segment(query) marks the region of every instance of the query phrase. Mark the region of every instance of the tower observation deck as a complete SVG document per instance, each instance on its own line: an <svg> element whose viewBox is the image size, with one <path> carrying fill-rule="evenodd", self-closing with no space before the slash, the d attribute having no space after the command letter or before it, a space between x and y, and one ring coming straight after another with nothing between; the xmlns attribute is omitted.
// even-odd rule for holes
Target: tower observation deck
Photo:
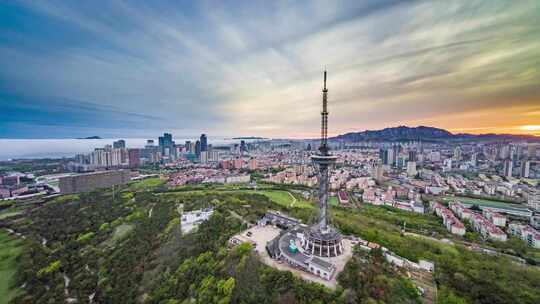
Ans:
<svg viewBox="0 0 540 304"><path fill-rule="evenodd" d="M328 225L327 216L328 187L329 179L329 168L336 162L336 156L330 154L328 144L328 117L327 100L328 90L326 86L327 72L324 70L324 86L322 91L323 95L321 118L321 135L319 153L312 156L313 163L318 166L319 194L319 202L320 214L317 222L306 230L306 237L303 242L302 246L305 251L314 255L325 257L331 257L339 255L343 253L342 238L339 232L332 227Z"/></svg>

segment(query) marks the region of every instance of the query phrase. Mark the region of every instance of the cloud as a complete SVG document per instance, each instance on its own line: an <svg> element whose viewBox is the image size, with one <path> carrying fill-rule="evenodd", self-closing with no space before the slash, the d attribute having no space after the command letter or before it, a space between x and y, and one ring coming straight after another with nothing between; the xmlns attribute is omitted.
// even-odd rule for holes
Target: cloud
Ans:
<svg viewBox="0 0 540 304"><path fill-rule="evenodd" d="M0 94L24 98L24 104L10 109L20 115L30 106L32 119L22 120L33 125L50 125L47 112L61 117L76 116L79 122L64 118L62 124L73 132L83 125L96 124L121 136L138 136L167 129L206 132L218 135L317 136L323 67L329 69L330 125L333 134L405 123L415 123L457 128L483 128L493 123L483 113L490 112L491 117L507 121L509 129L524 121L509 114L532 119L525 111L538 102L540 77L540 32L534 20L540 18L540 4L533 2L480 1L464 2L340 1L226 3L216 2L189 2L182 4L163 2L142 3L126 2L87 3L22 1L11 5L13 24L0 31ZM17 136L16 118L3 125L6 136ZM22 29L27 22L34 22L38 35ZM445 117L470 117L452 123ZM107 119L99 119L99 113L106 113ZM508 111L511 107L523 112Z"/></svg>

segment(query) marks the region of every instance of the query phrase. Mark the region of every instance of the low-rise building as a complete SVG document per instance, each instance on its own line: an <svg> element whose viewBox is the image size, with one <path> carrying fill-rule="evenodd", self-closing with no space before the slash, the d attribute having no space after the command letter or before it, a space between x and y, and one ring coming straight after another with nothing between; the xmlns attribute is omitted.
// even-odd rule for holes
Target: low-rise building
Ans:
<svg viewBox="0 0 540 304"><path fill-rule="evenodd" d="M530 246L536 248L540 248L540 233L532 227L528 225L524 225L519 223L510 223L508 228L508 232L513 235L518 237L524 241Z"/></svg>
<svg viewBox="0 0 540 304"><path fill-rule="evenodd" d="M338 199L340 204L347 204L349 203L349 199L348 194L344 191L340 190L339 192L338 190Z"/></svg>
<svg viewBox="0 0 540 304"><path fill-rule="evenodd" d="M471 220L472 225L474 229L478 232L485 238L497 241L503 241L503 242L507 240L507 235L499 228L489 220L480 214L474 214Z"/></svg>
<svg viewBox="0 0 540 304"><path fill-rule="evenodd" d="M408 202L397 202L393 203L393 207L401 210L423 214L425 211L424 205L420 202L419 202L412 200Z"/></svg>
<svg viewBox="0 0 540 304"><path fill-rule="evenodd" d="M483 211L483 215L495 225L499 227L505 227L506 225L506 217L496 212L489 209L484 209Z"/></svg>
<svg viewBox="0 0 540 304"><path fill-rule="evenodd" d="M7 198L11 197L11 192L9 188L5 187L0 187L0 199L3 198Z"/></svg>
<svg viewBox="0 0 540 304"><path fill-rule="evenodd" d="M431 209L435 214L443 219L443 223L447 230L453 234L463 236L466 231L465 227L450 210L446 208L441 204L437 202L431 202Z"/></svg>
<svg viewBox="0 0 540 304"><path fill-rule="evenodd" d="M364 189L364 191L362 195L362 198L363 202L374 202L376 198L376 190L373 188L366 188L368 189Z"/></svg>
<svg viewBox="0 0 540 304"><path fill-rule="evenodd" d="M266 212L265 216L259 220L258 221L258 225L260 226L264 226L268 224L270 224L287 229L292 228L300 224L300 221L294 218L286 216L278 211L269 211L267 212Z"/></svg>
<svg viewBox="0 0 540 304"><path fill-rule="evenodd" d="M213 212L213 208L206 208L206 209L190 211L191 212L183 212L181 218L181 225L182 233L188 233L194 230L199 225L203 222L209 219Z"/></svg>
<svg viewBox="0 0 540 304"><path fill-rule="evenodd" d="M527 202L529 207L536 211L540 211L540 191L538 190L534 190L536 191L533 191L529 194Z"/></svg>

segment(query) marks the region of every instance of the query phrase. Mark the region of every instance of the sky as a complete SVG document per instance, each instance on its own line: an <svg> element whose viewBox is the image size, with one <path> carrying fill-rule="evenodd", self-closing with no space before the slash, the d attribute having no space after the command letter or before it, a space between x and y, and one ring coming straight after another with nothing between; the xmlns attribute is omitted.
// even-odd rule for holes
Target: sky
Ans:
<svg viewBox="0 0 540 304"><path fill-rule="evenodd" d="M14 1L0 1L0 138L71 138L97 135L103 137L150 137L168 131L181 137L205 132L215 136L251 136L302 138L317 137L319 130L323 70L328 69L329 109L329 131L331 135L403 125L428 125L459 133L508 133L540 135L540 1L342 1Z"/></svg>

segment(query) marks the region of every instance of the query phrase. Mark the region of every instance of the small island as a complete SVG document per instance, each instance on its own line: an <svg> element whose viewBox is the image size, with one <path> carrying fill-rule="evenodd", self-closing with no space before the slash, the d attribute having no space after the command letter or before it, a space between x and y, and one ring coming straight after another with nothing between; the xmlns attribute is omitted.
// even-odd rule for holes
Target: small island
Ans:
<svg viewBox="0 0 540 304"><path fill-rule="evenodd" d="M101 137L97 136L91 136L90 137L78 138L75 139L102 139Z"/></svg>

